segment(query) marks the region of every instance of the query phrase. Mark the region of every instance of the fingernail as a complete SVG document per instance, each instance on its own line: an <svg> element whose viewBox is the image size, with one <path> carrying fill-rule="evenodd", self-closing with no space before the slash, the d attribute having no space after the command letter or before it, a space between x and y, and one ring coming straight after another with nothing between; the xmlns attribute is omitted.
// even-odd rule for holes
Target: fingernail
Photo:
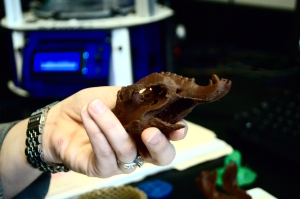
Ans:
<svg viewBox="0 0 300 199"><path fill-rule="evenodd" d="M161 139L161 134L160 133L156 131L156 132L153 133L147 141L148 144L152 145L156 145Z"/></svg>
<svg viewBox="0 0 300 199"><path fill-rule="evenodd" d="M81 112L83 117L90 119L91 119L89 113L88 115L87 106L86 106L84 107L83 108Z"/></svg>
<svg viewBox="0 0 300 199"><path fill-rule="evenodd" d="M184 138L185 134L185 128L181 128L183 129L180 129L181 133L181 135L180 139Z"/></svg>
<svg viewBox="0 0 300 199"><path fill-rule="evenodd" d="M89 110L93 112L93 113L97 115L102 114L105 110L105 106L103 102L98 99L94 100L89 106Z"/></svg>

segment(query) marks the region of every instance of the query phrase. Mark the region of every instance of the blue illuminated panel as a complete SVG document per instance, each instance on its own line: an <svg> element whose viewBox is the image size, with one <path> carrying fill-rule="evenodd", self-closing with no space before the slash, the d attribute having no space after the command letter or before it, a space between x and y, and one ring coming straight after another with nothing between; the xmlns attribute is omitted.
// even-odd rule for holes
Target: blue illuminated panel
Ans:
<svg viewBox="0 0 300 199"><path fill-rule="evenodd" d="M36 72L77 72L80 70L81 60L81 53L77 52L39 52L34 55L33 67L33 71Z"/></svg>

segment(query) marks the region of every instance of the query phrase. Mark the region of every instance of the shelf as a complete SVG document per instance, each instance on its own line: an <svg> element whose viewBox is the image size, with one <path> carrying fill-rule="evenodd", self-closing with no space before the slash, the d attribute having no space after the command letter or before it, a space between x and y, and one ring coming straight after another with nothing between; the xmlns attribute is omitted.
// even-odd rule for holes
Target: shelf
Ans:
<svg viewBox="0 0 300 199"><path fill-rule="evenodd" d="M108 18L95 19L81 20L74 19L66 20L61 20L47 19L37 18L32 12L28 12L24 13L23 18L23 22L20 23L8 24L5 17L1 21L1 25L6 28L17 31L47 30L61 30L94 29L114 29L118 28L134 26L147 24L159 21L167 18L173 15L173 10L167 7L157 4L156 7L156 13L154 16L146 17L137 16L136 14L130 13L125 16L120 16L120 15Z"/></svg>

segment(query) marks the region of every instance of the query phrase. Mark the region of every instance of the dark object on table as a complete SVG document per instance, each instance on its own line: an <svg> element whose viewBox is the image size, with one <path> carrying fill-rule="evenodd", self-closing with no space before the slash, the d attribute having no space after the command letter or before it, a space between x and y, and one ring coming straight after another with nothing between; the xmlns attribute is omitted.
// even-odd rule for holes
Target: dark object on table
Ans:
<svg viewBox="0 0 300 199"><path fill-rule="evenodd" d="M225 171L223 175L223 190L228 193L235 196L240 199L249 199L251 198L245 191L238 187L237 180L237 175L238 169L236 163L232 163L228 164Z"/></svg>
<svg viewBox="0 0 300 199"><path fill-rule="evenodd" d="M227 165L225 172L223 176L223 190L227 193L222 193L217 190L216 187L217 174L216 171L212 172L208 171L202 171L200 177L196 178L196 183L198 188L203 194L206 198L211 199L251 199L251 197L243 190L238 187L236 180L237 171L237 167L235 163L231 163Z"/></svg>
<svg viewBox="0 0 300 199"><path fill-rule="evenodd" d="M285 90L281 92L276 93L266 100L262 100L261 103L249 110L241 113L235 114L233 121L229 124L229 131L234 139L239 139L239 143L246 143L263 150L273 153L282 159L283 158L295 162L300 163L299 155L300 149L300 93L298 92Z"/></svg>
<svg viewBox="0 0 300 199"><path fill-rule="evenodd" d="M215 101L227 94L231 86L231 82L226 79L219 79L217 75L213 75L207 86L200 86L195 83L195 78L187 78L174 74L161 72L163 73L153 73L143 78L134 84L123 88L118 92L117 100L115 108L112 110L118 118L126 130L135 140L139 149L143 149L144 145L142 144L140 135L144 129L151 127L155 127L161 130L161 132L166 133L185 127L184 125L174 124L179 121L189 114L196 105Z"/></svg>

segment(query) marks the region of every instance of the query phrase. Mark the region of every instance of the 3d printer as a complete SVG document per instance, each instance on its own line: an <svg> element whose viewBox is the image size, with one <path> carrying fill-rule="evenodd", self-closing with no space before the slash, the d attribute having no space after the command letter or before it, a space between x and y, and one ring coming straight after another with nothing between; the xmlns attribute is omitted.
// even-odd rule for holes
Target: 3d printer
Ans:
<svg viewBox="0 0 300 199"><path fill-rule="evenodd" d="M169 53L165 42L169 42L160 34L164 24L164 19L173 15L173 11L166 7L158 5L154 0L143 0L139 1L129 0L69 0L31 1L31 11L23 13L19 0L5 0L6 17L1 22L2 26L12 30L15 64L15 79L10 82L10 89L24 96L43 97L65 97L85 87L109 85L128 85L152 72L166 70L166 57Z"/></svg>

